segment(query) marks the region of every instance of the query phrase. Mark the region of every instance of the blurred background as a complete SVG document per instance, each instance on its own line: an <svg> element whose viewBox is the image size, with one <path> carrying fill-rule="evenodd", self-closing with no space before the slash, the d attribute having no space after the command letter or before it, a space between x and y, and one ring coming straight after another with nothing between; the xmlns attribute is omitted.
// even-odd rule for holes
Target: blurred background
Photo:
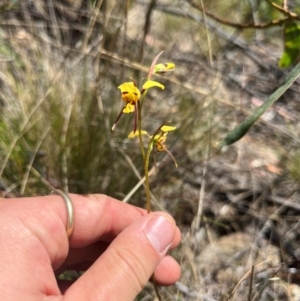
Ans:
<svg viewBox="0 0 300 301"><path fill-rule="evenodd" d="M150 89L143 107L143 128L152 133L165 121L177 127L176 131L168 134L167 146L176 159L178 169L165 152L156 154L157 167L150 177L153 210L166 210L175 218L183 233L183 243L174 255L182 265L182 278L174 287L160 289L163 300L300 300L299 248L300 178L300 166L299 79L295 82L259 120L240 141L219 151L216 147L232 129L250 115L280 86L299 59L299 28L300 0L275 1L263 0L102 0L37 0L33 1L1 0L0 5L0 195L4 198L50 194L56 187L74 193L103 193L141 207L145 207L145 193L142 185L136 186L143 177L143 165L138 141L126 138L133 128L133 114L124 114L113 133L111 127L124 104L117 86L133 77L140 87L153 59L159 52L164 51L158 62L172 62L176 64L176 71L156 76L155 79L165 85L165 90ZM148 285L136 300L152 300L156 296ZM290 33L294 38L292 45L293 58L288 64L283 58L290 44Z"/></svg>

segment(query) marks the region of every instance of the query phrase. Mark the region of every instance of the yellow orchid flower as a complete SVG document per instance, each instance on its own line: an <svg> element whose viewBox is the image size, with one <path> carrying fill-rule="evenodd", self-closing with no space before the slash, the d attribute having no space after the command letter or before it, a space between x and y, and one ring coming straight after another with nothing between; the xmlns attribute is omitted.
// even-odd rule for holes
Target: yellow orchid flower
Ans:
<svg viewBox="0 0 300 301"><path fill-rule="evenodd" d="M160 152L166 151L170 157L171 157L174 162L176 167L178 167L177 163L174 157L171 153L167 148L165 144L167 137L168 132L172 131L176 129L176 127L172 126L163 125L160 129L160 132L154 136L153 140L153 144L156 148L157 151Z"/></svg>
<svg viewBox="0 0 300 301"><path fill-rule="evenodd" d="M154 73L159 74L160 74L171 71L175 70L175 64L173 63L162 63L155 65L154 69Z"/></svg>
<svg viewBox="0 0 300 301"><path fill-rule="evenodd" d="M160 127L160 128L156 133L154 137L149 135L147 131L141 130L141 134L143 135L147 135L152 142L150 146L150 151L152 151L153 147L154 146L158 152L161 152L166 151L172 159L177 167L177 163L175 159L168 149L167 148L165 144L167 137L168 132L172 131L176 129L176 127L172 126L164 125ZM132 131L128 136L128 138L133 138L139 136L139 132L137 131Z"/></svg>
<svg viewBox="0 0 300 301"><path fill-rule="evenodd" d="M136 86L134 82L126 82L122 84L117 88L121 90L121 95L122 99L124 102L133 104L137 102L140 98L141 94L139 90Z"/></svg>
<svg viewBox="0 0 300 301"><path fill-rule="evenodd" d="M155 135L155 136L153 140L153 143L155 146L157 150L157 151L161 152L165 150L166 148L165 142L167 137L167 133L162 133Z"/></svg>
<svg viewBox="0 0 300 301"><path fill-rule="evenodd" d="M126 103L124 107L119 114L117 118L112 127L112 131L114 130L120 118L123 113L130 113L134 112L135 113L134 120L134 128L136 128L136 120L137 116L136 107L138 101L140 100L141 94L140 90L136 87L136 85L134 81L130 82L126 82L122 84L117 88L121 90L121 96L123 101Z"/></svg>
<svg viewBox="0 0 300 301"><path fill-rule="evenodd" d="M173 126L163 125L160 129L160 133L156 134L153 140L153 143L158 151L160 152L166 150L165 142L167 138L167 133L176 129L177 128Z"/></svg>

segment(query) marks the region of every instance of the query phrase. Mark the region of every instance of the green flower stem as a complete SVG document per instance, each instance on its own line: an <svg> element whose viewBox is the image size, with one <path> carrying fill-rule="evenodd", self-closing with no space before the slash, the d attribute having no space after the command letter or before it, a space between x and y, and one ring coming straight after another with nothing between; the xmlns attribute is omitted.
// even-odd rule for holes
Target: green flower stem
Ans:
<svg viewBox="0 0 300 301"><path fill-rule="evenodd" d="M151 150L151 144L153 143L152 138L149 143L146 155L145 154L144 145L143 147L142 130L142 115L141 117L142 106L143 100L145 97L147 90L145 90L137 104L138 112L138 134L141 153L143 158L144 166L145 183L146 197L146 205L147 213L150 213L151 209L150 195L149 178L149 161Z"/></svg>
<svg viewBox="0 0 300 301"><path fill-rule="evenodd" d="M145 173L145 181L146 199L146 205L147 213L150 213L151 211L151 204L150 193L149 176L149 160L151 151L152 150L148 148L145 160L145 167L144 165Z"/></svg>
<svg viewBox="0 0 300 301"><path fill-rule="evenodd" d="M144 93L143 91L140 99L137 103L138 113L138 133L140 148L143 159L144 164L145 162L145 153L143 144L142 133L142 116L141 114L143 101L147 93L147 90L144 90Z"/></svg>
<svg viewBox="0 0 300 301"><path fill-rule="evenodd" d="M141 103L139 100L137 104L138 112L138 133L140 148L143 159L143 162L145 162L145 153L143 144L142 133L142 126L141 109Z"/></svg>
<svg viewBox="0 0 300 301"><path fill-rule="evenodd" d="M156 135L157 135L161 128L161 125L155 132L149 142L144 163L145 182L146 198L146 205L147 213L150 213L151 211L151 202L150 193L149 174L149 167L150 155L153 148L154 139Z"/></svg>

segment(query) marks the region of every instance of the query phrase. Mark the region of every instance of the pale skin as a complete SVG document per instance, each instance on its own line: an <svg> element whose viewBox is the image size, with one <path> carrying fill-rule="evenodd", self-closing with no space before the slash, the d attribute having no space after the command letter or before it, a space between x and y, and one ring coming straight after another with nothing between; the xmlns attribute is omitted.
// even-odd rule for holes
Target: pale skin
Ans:
<svg viewBox="0 0 300 301"><path fill-rule="evenodd" d="M0 284L1 300L44 301L132 301L145 285L153 273L156 281L159 285L171 285L179 279L180 273L180 268L177 262L170 256L166 254L168 250L176 247L180 241L180 232L171 216L162 212L154 212L147 214L145 210L121 202L103 195L81 195L69 194L74 204L75 225L73 234L69 242L66 232L67 217L65 204L61 196L51 196L11 199L0 199ZM67 269L86 271L76 282L57 281L56 276Z"/></svg>

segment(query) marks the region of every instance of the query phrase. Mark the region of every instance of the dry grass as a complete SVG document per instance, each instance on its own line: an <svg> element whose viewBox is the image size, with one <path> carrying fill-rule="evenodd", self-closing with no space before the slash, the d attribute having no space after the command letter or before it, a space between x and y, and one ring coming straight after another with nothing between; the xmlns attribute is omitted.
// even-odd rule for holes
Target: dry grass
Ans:
<svg viewBox="0 0 300 301"><path fill-rule="evenodd" d="M4 197L48 194L54 186L77 193L105 193L119 199L124 199L142 177L142 165L138 144L126 138L133 125L130 116L123 116L114 133L109 130L122 105L117 86L130 77L140 80L145 77L150 62L157 53L164 49L163 60L176 62L176 72L158 78L167 87L163 92L151 91L145 104L145 128L150 132L167 119L179 128L167 143L180 167L176 169L168 156L160 153L158 172L151 177L153 199L158 201L154 208L169 211L177 220L183 232L183 243L173 255L182 263L182 278L176 286L161 290L164 300L296 300L297 290L290 282L297 282L297 276L288 275L287 265L298 267L299 213L299 120L298 82L284 95L276 105L240 142L218 153L214 147L230 129L247 115L282 82L284 74L276 65L280 50L280 29L272 29L258 34L263 40L257 43L257 31L238 32L204 19L198 11L190 8L187 1L162 1L151 11L148 28L144 26L148 5L147 1L104 1L104 5L89 5L80 0L54 3L52 8L41 1L35 1L33 7L18 3L0 8L3 17L0 32L0 188ZM128 201L144 207L144 192L140 187ZM245 8L245 15L236 17L241 4L233 0L230 9L233 18L249 18L250 11ZM211 3L210 8L226 17L228 2L220 1L219 5ZM154 291L148 286L136 300L149 300Z"/></svg>

